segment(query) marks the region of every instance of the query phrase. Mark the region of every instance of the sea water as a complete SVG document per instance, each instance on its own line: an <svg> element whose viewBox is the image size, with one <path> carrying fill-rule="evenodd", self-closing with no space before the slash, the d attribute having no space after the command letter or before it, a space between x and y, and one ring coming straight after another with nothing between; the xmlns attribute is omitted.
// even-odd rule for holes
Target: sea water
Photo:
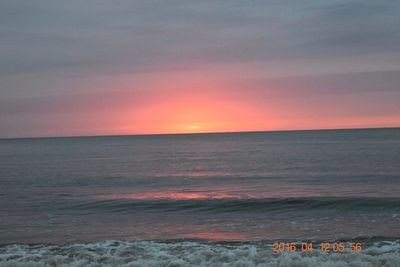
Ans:
<svg viewBox="0 0 400 267"><path fill-rule="evenodd" d="M233 266L347 266L400 266L400 129L365 129L361 130L340 130L168 135L89 137L12 139L0 139L0 265L25 264L79 266L94 264L114 266ZM316 249L311 253L273 253L273 242L306 242L317 244L324 242L360 242L363 246L361 253L326 253Z"/></svg>

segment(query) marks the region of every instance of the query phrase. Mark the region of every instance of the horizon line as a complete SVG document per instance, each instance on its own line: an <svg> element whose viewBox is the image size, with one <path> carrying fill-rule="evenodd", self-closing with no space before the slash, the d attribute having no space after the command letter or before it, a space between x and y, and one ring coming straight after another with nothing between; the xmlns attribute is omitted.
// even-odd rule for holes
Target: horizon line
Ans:
<svg viewBox="0 0 400 267"><path fill-rule="evenodd" d="M400 126L389 126L387 127L365 127L343 128L327 128L305 129L297 129L275 130L266 130L244 131L231 131L209 132L197 132L175 133L152 133L134 134L136 133L128 134L112 134L90 135L82 135L48 136L37 136L15 137L0 137L0 140L30 139L39 139L62 138L73 138L106 137L118 137L141 136L157 136L180 135L196 135L219 134L226 134L249 133L263 133L286 132L319 131L329 131L352 130L370 130L377 129L375 130L384 129L400 129Z"/></svg>

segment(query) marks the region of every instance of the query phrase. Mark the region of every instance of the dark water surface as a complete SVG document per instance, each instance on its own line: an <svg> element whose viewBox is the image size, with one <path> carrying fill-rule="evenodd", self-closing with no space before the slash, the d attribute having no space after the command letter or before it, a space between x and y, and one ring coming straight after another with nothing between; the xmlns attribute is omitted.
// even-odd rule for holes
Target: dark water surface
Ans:
<svg viewBox="0 0 400 267"><path fill-rule="evenodd" d="M11 139L0 140L0 244L27 243L50 243L91 242L109 239L120 240L159 240L189 238L223 240L308 240L370 238L392 239L400 236L400 129L276 132L141 136Z"/></svg>

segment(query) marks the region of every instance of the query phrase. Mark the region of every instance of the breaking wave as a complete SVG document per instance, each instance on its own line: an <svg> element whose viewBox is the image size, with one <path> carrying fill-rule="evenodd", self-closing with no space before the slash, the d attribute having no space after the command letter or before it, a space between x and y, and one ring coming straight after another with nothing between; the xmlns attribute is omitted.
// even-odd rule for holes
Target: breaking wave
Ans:
<svg viewBox="0 0 400 267"><path fill-rule="evenodd" d="M392 241L378 241L372 242L359 253L346 251L342 253L324 253L317 250L307 253L298 252L272 253L272 243L268 241L256 242L210 242L195 240L178 240L169 242L153 241L106 241L94 243L62 245L48 245L44 244L30 245L9 245L0 247L0 266L115 266L141 267L146 266L167 266L171 267L188 266L257 266L304 267L309 266L342 267L373 267L377 266L394 267L400 266L400 240Z"/></svg>

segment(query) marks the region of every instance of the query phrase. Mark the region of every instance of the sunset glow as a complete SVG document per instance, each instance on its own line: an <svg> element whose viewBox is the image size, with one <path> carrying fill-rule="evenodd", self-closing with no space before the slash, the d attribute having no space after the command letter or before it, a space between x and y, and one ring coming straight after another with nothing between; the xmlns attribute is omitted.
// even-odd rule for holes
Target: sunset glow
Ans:
<svg viewBox="0 0 400 267"><path fill-rule="evenodd" d="M197 125L192 125L188 128L195 131L200 129L201 128Z"/></svg>
<svg viewBox="0 0 400 267"><path fill-rule="evenodd" d="M354 11L356 6L341 7L350 9L341 16L331 10L329 1L311 4L295 4L296 8L285 3L278 3L271 8L267 3L215 3L199 1L176 3L160 8L154 8L154 3L144 1L140 3L121 2L119 6L108 3L93 7L84 17L80 5L66 5L61 7L54 3L31 5L32 10L26 11L20 6L6 5L2 10L5 19L3 44L0 50L0 68L2 96L0 100L0 137L156 134L321 129L387 127L400 127L400 63L400 54L397 34L386 29L396 29L397 13L381 15L382 21L377 25L369 25L375 20ZM62 10L60 20L56 24L47 9ZM15 12L27 21L21 21L6 17ZM77 23L81 20L93 21L82 27ZM359 29L345 25L360 25ZM111 17L103 20L105 13Z"/></svg>
<svg viewBox="0 0 400 267"><path fill-rule="evenodd" d="M386 95L370 93L364 96L358 96L362 101L356 106L351 104L353 100L349 99L344 99L342 95L315 96L303 97L308 94L310 89L301 84L291 84L285 82L284 86L273 81L267 82L262 86L244 83L245 78L239 69L209 71L201 67L197 67L190 71L176 71L165 73L153 73L149 75L145 74L133 79L129 77L122 77L119 83L121 95L126 92L124 96L115 98L115 115L113 121L118 123L119 127L108 131L117 134L128 134L132 133L141 134L222 132L247 131L307 129L376 127L395 126L400 122L400 115L385 115L376 107L371 107L369 102L379 100ZM126 88L140 88L139 99ZM379 116L367 115L375 111ZM395 104L388 102L388 108ZM342 116L349 113L352 115Z"/></svg>
<svg viewBox="0 0 400 267"><path fill-rule="evenodd" d="M162 102L156 103L135 111L134 118L136 127L136 131L148 133L173 133L196 132L208 132L231 131L238 129L254 129L260 121L255 121L260 115L255 110L244 103L236 102L224 102L223 99L212 98L212 95L201 95L187 96L183 95L178 97L173 97Z"/></svg>

